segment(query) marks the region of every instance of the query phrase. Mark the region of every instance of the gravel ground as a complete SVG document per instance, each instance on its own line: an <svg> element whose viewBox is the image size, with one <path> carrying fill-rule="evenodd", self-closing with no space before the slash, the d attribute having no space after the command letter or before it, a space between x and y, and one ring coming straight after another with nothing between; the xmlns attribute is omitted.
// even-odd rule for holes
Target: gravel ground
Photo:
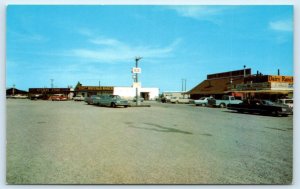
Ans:
<svg viewBox="0 0 300 189"><path fill-rule="evenodd" d="M276 117L234 113L225 109L198 107L190 105L172 104L162 104L150 101L151 107L112 108L87 105L83 102L76 102L70 101L64 102L36 101L7 99L7 171L7 183L12 184L288 184L292 183L293 161L293 116L285 117Z"/></svg>

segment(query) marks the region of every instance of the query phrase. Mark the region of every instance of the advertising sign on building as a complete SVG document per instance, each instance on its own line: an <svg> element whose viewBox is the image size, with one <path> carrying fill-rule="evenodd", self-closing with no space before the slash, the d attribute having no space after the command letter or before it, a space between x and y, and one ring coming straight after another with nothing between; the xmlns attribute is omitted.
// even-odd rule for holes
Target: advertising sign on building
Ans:
<svg viewBox="0 0 300 189"><path fill-rule="evenodd" d="M268 77L268 81L271 82L287 83L293 83L293 77L291 76L275 76L269 75Z"/></svg>
<svg viewBox="0 0 300 189"><path fill-rule="evenodd" d="M78 86L77 89L79 91L108 91L106 90L112 91L113 89L113 87L109 86Z"/></svg>
<svg viewBox="0 0 300 189"><path fill-rule="evenodd" d="M263 82L261 83L255 83L241 84L237 84L236 87L237 90L263 90L270 89L271 87L270 83L268 82Z"/></svg>
<svg viewBox="0 0 300 189"><path fill-rule="evenodd" d="M293 88L293 84L289 83L280 83L275 82L271 83L271 90L292 90Z"/></svg>
<svg viewBox="0 0 300 189"><path fill-rule="evenodd" d="M55 93L66 92L70 92L70 88L29 88L29 93Z"/></svg>

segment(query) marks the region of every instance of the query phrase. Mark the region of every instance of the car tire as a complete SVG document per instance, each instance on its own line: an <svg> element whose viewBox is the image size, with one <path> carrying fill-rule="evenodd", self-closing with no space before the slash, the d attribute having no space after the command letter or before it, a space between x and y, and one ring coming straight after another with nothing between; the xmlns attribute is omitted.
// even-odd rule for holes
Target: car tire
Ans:
<svg viewBox="0 0 300 189"><path fill-rule="evenodd" d="M201 104L203 108L204 107L207 106L203 103Z"/></svg>
<svg viewBox="0 0 300 189"><path fill-rule="evenodd" d="M129 106L126 105L123 107L127 108Z"/></svg>
<svg viewBox="0 0 300 189"><path fill-rule="evenodd" d="M115 103L111 103L111 107L116 108L116 104Z"/></svg>
<svg viewBox="0 0 300 189"><path fill-rule="evenodd" d="M272 111L272 113L271 114L276 117L278 117L279 116L277 111Z"/></svg>
<svg viewBox="0 0 300 189"><path fill-rule="evenodd" d="M223 103L221 103L220 106L220 108L225 108L227 106Z"/></svg>

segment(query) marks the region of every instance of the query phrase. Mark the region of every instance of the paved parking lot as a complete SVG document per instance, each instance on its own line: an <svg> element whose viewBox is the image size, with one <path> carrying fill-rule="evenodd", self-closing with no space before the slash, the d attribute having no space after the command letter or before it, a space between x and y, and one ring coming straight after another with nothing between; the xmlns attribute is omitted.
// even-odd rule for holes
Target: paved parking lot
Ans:
<svg viewBox="0 0 300 189"><path fill-rule="evenodd" d="M285 117L276 117L233 113L225 109L198 107L192 105L174 104L163 104L150 101L151 107L112 108L87 105L83 102L75 102L71 101L63 102L21 100L7 99L7 182L11 184L135 184L278 184L287 184L292 182L292 168L293 116Z"/></svg>

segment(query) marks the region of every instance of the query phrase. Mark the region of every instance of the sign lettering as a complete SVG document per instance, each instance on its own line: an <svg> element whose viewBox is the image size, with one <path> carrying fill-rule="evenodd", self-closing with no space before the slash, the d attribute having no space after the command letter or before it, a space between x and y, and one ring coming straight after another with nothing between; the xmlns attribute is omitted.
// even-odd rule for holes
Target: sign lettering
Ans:
<svg viewBox="0 0 300 189"><path fill-rule="evenodd" d="M76 88L78 89L76 90L89 91L112 91L113 89L113 87L107 86L99 86L101 87L97 86L80 86Z"/></svg>
<svg viewBox="0 0 300 189"><path fill-rule="evenodd" d="M288 83L293 83L293 77L291 76L268 76L268 80L269 82L273 82Z"/></svg>

